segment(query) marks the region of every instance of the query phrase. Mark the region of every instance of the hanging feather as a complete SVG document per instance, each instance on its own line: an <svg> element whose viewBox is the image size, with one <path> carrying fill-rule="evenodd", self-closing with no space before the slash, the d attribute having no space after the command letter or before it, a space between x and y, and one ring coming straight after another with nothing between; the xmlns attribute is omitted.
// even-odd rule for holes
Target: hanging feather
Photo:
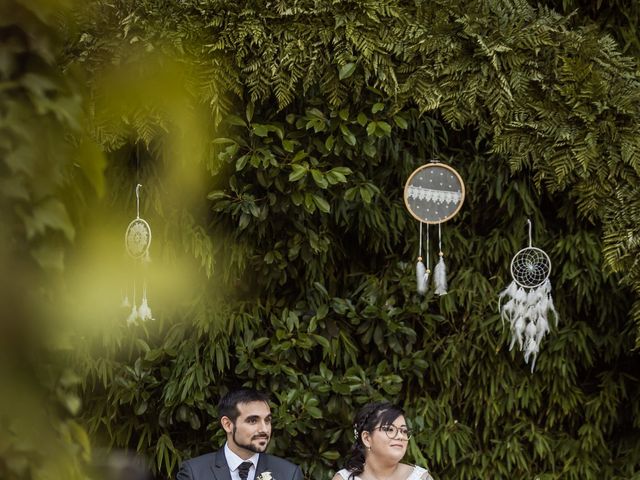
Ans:
<svg viewBox="0 0 640 480"><path fill-rule="evenodd" d="M518 286L516 282L512 281L506 289L502 291L499 295L499 300L498 304L499 310L500 312L500 307L502 299L506 296L506 297L511 299L515 298Z"/></svg>
<svg viewBox="0 0 640 480"><path fill-rule="evenodd" d="M138 318L138 314L137 309L135 305L133 305L132 308L131 312L127 319L127 325L130 325L135 324Z"/></svg>
<svg viewBox="0 0 640 480"><path fill-rule="evenodd" d="M143 295L142 302L138 310L138 315L141 320L145 321L149 320L153 320L151 309L148 305L146 290L146 285L143 291Z"/></svg>
<svg viewBox="0 0 640 480"><path fill-rule="evenodd" d="M427 288L428 274L425 266L422 261L422 257L418 257L416 268L417 292L422 295L426 294Z"/></svg>
<svg viewBox="0 0 640 480"><path fill-rule="evenodd" d="M127 294L125 294L122 300L121 305L122 308L129 308L131 305Z"/></svg>
<svg viewBox="0 0 640 480"><path fill-rule="evenodd" d="M153 320L151 310L148 305L147 298L145 297L142 302L138 310L138 314L140 319L144 321L151 320Z"/></svg>
<svg viewBox="0 0 640 480"><path fill-rule="evenodd" d="M447 294L447 289L446 266L443 257L443 253L439 251L439 260L434 269L434 277L435 293L441 296Z"/></svg>

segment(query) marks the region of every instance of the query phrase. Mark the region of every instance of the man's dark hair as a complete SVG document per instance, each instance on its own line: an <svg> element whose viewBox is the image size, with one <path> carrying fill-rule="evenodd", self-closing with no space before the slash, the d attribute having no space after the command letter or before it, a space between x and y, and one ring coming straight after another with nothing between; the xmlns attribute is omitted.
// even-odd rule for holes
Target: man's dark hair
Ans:
<svg viewBox="0 0 640 480"><path fill-rule="evenodd" d="M220 419L225 416L235 422L240 413L237 407L238 404L259 401L265 402L267 405L270 399L266 394L250 388L243 388L241 389L231 391L221 398L218 404L218 414Z"/></svg>

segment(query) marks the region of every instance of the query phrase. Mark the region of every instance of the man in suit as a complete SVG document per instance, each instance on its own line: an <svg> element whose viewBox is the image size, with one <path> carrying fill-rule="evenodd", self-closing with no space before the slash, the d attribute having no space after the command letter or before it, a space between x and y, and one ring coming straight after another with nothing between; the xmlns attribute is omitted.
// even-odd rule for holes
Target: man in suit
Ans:
<svg viewBox="0 0 640 480"><path fill-rule="evenodd" d="M184 462L177 475L177 480L303 480L300 467L284 459L265 453L271 437L272 426L271 425L272 418L267 395L252 389L241 389L228 393L219 401L218 410L221 424L226 433L226 442L223 448L213 453L206 454Z"/></svg>

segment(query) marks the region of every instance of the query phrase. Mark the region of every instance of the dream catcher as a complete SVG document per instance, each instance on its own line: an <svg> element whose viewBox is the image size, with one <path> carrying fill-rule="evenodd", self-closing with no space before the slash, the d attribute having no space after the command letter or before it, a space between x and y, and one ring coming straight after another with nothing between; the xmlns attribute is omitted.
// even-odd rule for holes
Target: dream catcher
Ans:
<svg viewBox="0 0 640 480"><path fill-rule="evenodd" d="M147 221L140 217L140 192L141 184L136 184L136 218L129 223L125 233L125 247L128 254L133 258L136 263L136 271L143 270L146 264L150 262L149 248L151 243L152 236L150 227ZM131 304L127 296L125 296L122 303L123 307L131 307L131 312L126 320L128 324L134 323L138 320L146 321L152 319L152 313L148 303L146 278L142 277L142 291L141 302L138 308L136 305L136 278L140 275L134 275L133 288L133 298Z"/></svg>
<svg viewBox="0 0 640 480"><path fill-rule="evenodd" d="M542 339L550 331L548 318L549 312L553 313L556 327L558 323L558 315L555 309L551 293L551 285L549 279L551 264L549 257L543 250L532 246L532 227L531 220L527 219L529 230L529 246L516 253L511 262L511 273L513 280L507 288L499 294L499 307L503 323L506 319L510 324L511 337L510 352L517 343L519 349L524 352L524 359L527 364L531 358L531 372L533 372ZM506 299L505 303L500 307L502 299Z"/></svg>
<svg viewBox="0 0 640 480"><path fill-rule="evenodd" d="M447 293L447 287L446 268L442 246L441 224L447 221L457 214L463 204L465 193L464 184L459 174L452 168L444 164L433 161L416 169L410 176L405 185L404 194L405 204L411 215L419 221L419 248L416 269L417 292L423 296L427 291L431 268L429 255L430 251L429 225L438 225L438 252L439 258L433 270L433 281L436 295L443 295ZM423 261L422 251L423 237L423 224L426 224L426 265Z"/></svg>

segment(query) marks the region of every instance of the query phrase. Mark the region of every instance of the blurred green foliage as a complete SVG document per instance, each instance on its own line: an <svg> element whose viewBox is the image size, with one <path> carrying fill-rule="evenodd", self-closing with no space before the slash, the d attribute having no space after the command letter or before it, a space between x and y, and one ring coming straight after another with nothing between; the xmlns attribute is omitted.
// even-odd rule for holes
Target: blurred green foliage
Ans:
<svg viewBox="0 0 640 480"><path fill-rule="evenodd" d="M60 287L60 275L65 263L65 256L75 239L85 200L103 192L104 156L99 148L87 139L82 128L82 99L78 92L79 86L71 76L64 75L57 62L61 40L60 21L73 5L67 1L5 1L0 4L0 213L3 221L0 231L0 263L3 272L0 291L3 312L0 323L0 477L7 480L38 479L85 479L83 467L90 460L91 446L86 430L73 419L82 405L76 388L81 379L61 362L58 338L62 324L53 320L50 310L53 298Z"/></svg>
<svg viewBox="0 0 640 480"><path fill-rule="evenodd" d="M407 459L428 466L437 478L627 479L636 473L640 460L637 346L640 317L639 81L636 61L621 55L618 45L589 22L578 23L547 8L520 1L346 2L115 0L92 2L76 12L81 27L69 30L65 66L86 72L91 107L83 123L110 154L105 186L107 208L131 213L132 190L137 180L145 185L143 210L152 220L156 261L169 265L185 253L202 268L190 302L154 312L158 321L127 327L124 313L112 332L97 338L77 333L69 359L81 380L82 420L97 442L134 449L151 459L159 477L170 477L181 460L217 448L223 438L213 406L226 389L246 383L272 392L277 423L272 451L301 463L308 479L328 478L340 465L351 443L351 415L364 402L384 398L400 402L417 432ZM416 296L414 282L418 227L403 208L402 189L408 174L432 157L458 168L467 186L467 198L461 213L443 228L443 246L449 268L450 291L445 297ZM551 255L554 298L562 319L543 344L535 374L531 374L518 353L507 351L508 332L497 314L497 292L508 283L510 258L526 243L526 217L535 223L534 243ZM68 223L44 224L71 238Z"/></svg>

